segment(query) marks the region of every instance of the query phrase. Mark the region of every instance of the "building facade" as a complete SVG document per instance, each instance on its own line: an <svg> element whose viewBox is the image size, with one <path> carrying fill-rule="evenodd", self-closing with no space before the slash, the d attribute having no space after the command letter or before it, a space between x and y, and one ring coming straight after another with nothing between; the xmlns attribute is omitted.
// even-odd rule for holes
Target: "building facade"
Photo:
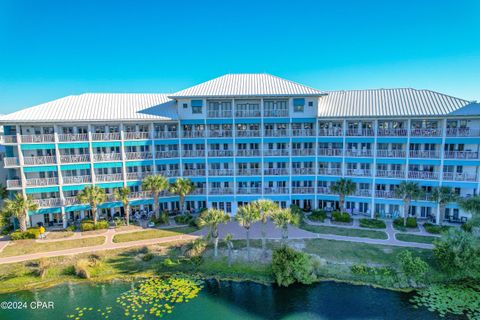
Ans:
<svg viewBox="0 0 480 320"><path fill-rule="evenodd" d="M439 222L438 206L431 198L430 192L437 186L450 186L462 197L477 195L479 188L480 104L426 90L404 89L385 89L324 92L267 74L232 74L223 76L173 94L86 94L70 96L3 116L0 121L4 127L5 167L8 172L7 187L11 194L19 192L32 196L41 208L36 212L31 212L31 224L41 221L65 224L88 215L89 206L78 203L75 195L86 186L94 184L106 189L109 201L101 206L105 215L121 212L121 204L113 199L113 189L125 186L132 188L131 203L134 209L151 207L153 199L141 189L141 179L152 174L162 174L172 181L178 177L189 177L197 187L186 199L187 210L214 206L234 214L238 206L260 198L269 198L284 207L294 203L305 209L338 207L338 196L331 193L329 185L342 177L351 178L357 185L356 193L347 197L346 207L354 214L390 216L402 213L402 201L395 196L394 189L402 180L417 181L426 194L412 204L411 215ZM179 207L178 197L165 192L160 199L161 209L174 210ZM447 205L447 217L454 221L468 219L469 215L461 211L456 203Z"/></svg>

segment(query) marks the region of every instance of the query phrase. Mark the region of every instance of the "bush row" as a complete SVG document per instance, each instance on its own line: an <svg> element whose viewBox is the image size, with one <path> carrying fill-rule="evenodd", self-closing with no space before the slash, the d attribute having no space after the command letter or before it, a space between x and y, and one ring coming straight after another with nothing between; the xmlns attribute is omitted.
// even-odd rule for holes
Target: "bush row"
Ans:
<svg viewBox="0 0 480 320"><path fill-rule="evenodd" d="M30 227L24 232L18 230L11 233L11 239L14 240L32 239L36 239L39 238L40 234L40 228L38 227Z"/></svg>

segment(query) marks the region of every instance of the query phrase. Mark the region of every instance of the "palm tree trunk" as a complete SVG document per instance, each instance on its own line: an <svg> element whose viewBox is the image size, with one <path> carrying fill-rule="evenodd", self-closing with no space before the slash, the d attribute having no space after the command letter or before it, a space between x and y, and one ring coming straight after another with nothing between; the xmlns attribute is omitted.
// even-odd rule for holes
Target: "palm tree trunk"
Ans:
<svg viewBox="0 0 480 320"><path fill-rule="evenodd" d="M232 261L232 245L229 243L227 244L228 248L228 266L231 267Z"/></svg>
<svg viewBox="0 0 480 320"><path fill-rule="evenodd" d="M125 213L126 225L129 226L130 210L130 206L131 205L127 204L125 206Z"/></svg>
<svg viewBox="0 0 480 320"><path fill-rule="evenodd" d="M91 207L92 213L94 224L95 225L97 224L98 216L97 207L96 205L92 205Z"/></svg>
<svg viewBox="0 0 480 320"><path fill-rule="evenodd" d="M288 238L288 225L285 225L282 229L282 241L285 246Z"/></svg>
<svg viewBox="0 0 480 320"><path fill-rule="evenodd" d="M219 239L218 235L213 237L214 247L214 257L217 257L218 255L218 239Z"/></svg>
<svg viewBox="0 0 480 320"><path fill-rule="evenodd" d="M158 200L159 202L159 196L158 192L155 192L153 196L154 200L153 208L155 213L155 216L157 220L160 218L160 214Z"/></svg>
<svg viewBox="0 0 480 320"><path fill-rule="evenodd" d="M246 238L247 254L247 258L249 262L251 260L250 253L250 241L249 232L249 228L246 228Z"/></svg>
<svg viewBox="0 0 480 320"><path fill-rule="evenodd" d="M406 227L407 223L408 214L410 205L410 201L409 199L405 199L404 202L404 227Z"/></svg>
<svg viewBox="0 0 480 320"><path fill-rule="evenodd" d="M26 212L22 212L21 214L17 216L17 218L19 222L19 226L21 231L24 232L27 230L27 225L26 221L28 214Z"/></svg>
<svg viewBox="0 0 480 320"><path fill-rule="evenodd" d="M339 195L340 213L344 213L345 201L345 196L342 194Z"/></svg>
<svg viewBox="0 0 480 320"><path fill-rule="evenodd" d="M443 223L445 219L445 214L446 208L445 204L440 204L439 208L440 212L440 219L439 224L442 225L443 225Z"/></svg>
<svg viewBox="0 0 480 320"><path fill-rule="evenodd" d="M266 256L266 232L265 227L266 229L266 223L262 223L261 228L262 246L262 255L265 256Z"/></svg>
<svg viewBox="0 0 480 320"><path fill-rule="evenodd" d="M179 199L180 203L180 210L182 215L185 215L185 197L180 195Z"/></svg>

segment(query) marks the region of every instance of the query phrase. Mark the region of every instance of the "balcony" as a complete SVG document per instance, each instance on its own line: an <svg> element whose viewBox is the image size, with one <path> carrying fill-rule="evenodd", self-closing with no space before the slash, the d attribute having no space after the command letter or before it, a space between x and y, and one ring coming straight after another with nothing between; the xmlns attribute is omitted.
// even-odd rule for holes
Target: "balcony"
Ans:
<svg viewBox="0 0 480 320"><path fill-rule="evenodd" d="M182 152L182 156L185 157L205 157L205 150L185 150Z"/></svg>
<svg viewBox="0 0 480 320"><path fill-rule="evenodd" d="M96 182L107 182L118 181L122 181L123 179L123 174L121 173L116 173L114 174L105 174L97 175L95 176Z"/></svg>
<svg viewBox="0 0 480 320"><path fill-rule="evenodd" d="M412 128L410 134L412 136L432 137L438 137L442 135L442 130L438 128L420 128L416 129Z"/></svg>
<svg viewBox="0 0 480 320"><path fill-rule="evenodd" d="M342 156L343 154L343 149L337 149L323 148L319 148L318 151L318 156Z"/></svg>
<svg viewBox="0 0 480 320"><path fill-rule="evenodd" d="M209 118L231 118L233 114L231 110L229 111L219 111L209 110L207 114Z"/></svg>
<svg viewBox="0 0 480 320"><path fill-rule="evenodd" d="M237 130L236 135L238 137L260 137L260 130Z"/></svg>
<svg viewBox="0 0 480 320"><path fill-rule="evenodd" d="M38 135L21 135L21 139L22 143L39 143L50 142L54 142L55 140L54 134L40 134Z"/></svg>
<svg viewBox="0 0 480 320"><path fill-rule="evenodd" d="M377 135L380 136L407 136L408 134L408 130L406 129L395 129L391 128L393 129L378 129L377 131Z"/></svg>
<svg viewBox="0 0 480 320"><path fill-rule="evenodd" d="M179 153L177 150L173 150L171 151L157 151L155 154L156 159L171 158L177 158L179 157Z"/></svg>
<svg viewBox="0 0 480 320"><path fill-rule="evenodd" d="M396 196L396 195L394 191L382 190L375 190L375 197L382 198L393 199L397 199L400 197Z"/></svg>
<svg viewBox="0 0 480 320"><path fill-rule="evenodd" d="M285 187L268 187L264 189L264 193L267 194L288 194L289 192L289 188Z"/></svg>
<svg viewBox="0 0 480 320"><path fill-rule="evenodd" d="M474 137L480 136L480 130L478 129L474 129L467 127L463 128L447 128L446 131L446 135L449 137L469 137L476 136Z"/></svg>
<svg viewBox="0 0 480 320"><path fill-rule="evenodd" d="M250 150L244 149L239 149L241 150L237 150L236 155L241 157L244 156L260 156L260 150L258 149L248 149Z"/></svg>
<svg viewBox="0 0 480 320"><path fill-rule="evenodd" d="M128 198L131 199L145 199L152 198L151 192L147 191L141 191L137 192L131 192Z"/></svg>
<svg viewBox="0 0 480 320"><path fill-rule="evenodd" d="M209 195L218 195L233 194L233 188L210 188L209 191Z"/></svg>
<svg viewBox="0 0 480 320"><path fill-rule="evenodd" d="M304 149L292 149L292 156L300 156L315 155L315 149L311 148L306 148Z"/></svg>
<svg viewBox="0 0 480 320"><path fill-rule="evenodd" d="M239 110L235 112L235 116L238 117L260 117L261 115L261 114L260 110L255 110L239 111Z"/></svg>
<svg viewBox="0 0 480 320"><path fill-rule="evenodd" d="M36 165L55 164L56 162L56 157L54 156L37 156L33 157L24 157L24 165Z"/></svg>
<svg viewBox="0 0 480 320"><path fill-rule="evenodd" d="M209 150L208 152L208 156L211 157L232 157L233 155L233 150Z"/></svg>
<svg viewBox="0 0 480 320"><path fill-rule="evenodd" d="M461 173L451 172L443 172L443 178L444 180L457 181L468 181L475 182L477 181L477 177L476 173L471 173L465 172Z"/></svg>
<svg viewBox="0 0 480 320"><path fill-rule="evenodd" d="M92 140L101 141L121 140L121 136L119 132L115 132L113 133L92 133Z"/></svg>
<svg viewBox="0 0 480 320"><path fill-rule="evenodd" d="M99 153L93 154L93 157L94 161L102 162L103 161L116 161L121 160L121 153L117 153L113 152L114 153Z"/></svg>
<svg viewBox="0 0 480 320"><path fill-rule="evenodd" d="M71 142L84 141L88 141L88 134L86 133L81 133L79 134L58 134L58 138L60 142Z"/></svg>
<svg viewBox="0 0 480 320"><path fill-rule="evenodd" d="M303 174L311 175L309 174L314 175L315 173L315 168L292 168L292 175L305 175Z"/></svg>
<svg viewBox="0 0 480 320"><path fill-rule="evenodd" d="M211 137L232 137L233 135L233 131L231 130L209 130L208 132L208 136Z"/></svg>
<svg viewBox="0 0 480 320"><path fill-rule="evenodd" d="M205 131L183 131L182 137L185 138L201 138L205 137Z"/></svg>
<svg viewBox="0 0 480 320"><path fill-rule="evenodd" d="M237 175L242 176L257 176L261 175L261 170L259 169L238 169L237 171Z"/></svg>
<svg viewBox="0 0 480 320"><path fill-rule="evenodd" d="M206 174L206 170L204 169L187 169L183 170L183 175L186 176L205 176Z"/></svg>
<svg viewBox="0 0 480 320"><path fill-rule="evenodd" d="M4 137L3 135L4 143L7 144L13 144L17 143L17 136L15 135L5 135Z"/></svg>
<svg viewBox="0 0 480 320"><path fill-rule="evenodd" d="M180 176L180 171L178 170L162 170L157 173L165 177L176 177Z"/></svg>
<svg viewBox="0 0 480 320"><path fill-rule="evenodd" d="M65 197L64 200L63 205L67 206L71 205L75 205L80 203L77 198L78 197Z"/></svg>
<svg viewBox="0 0 480 320"><path fill-rule="evenodd" d="M261 188L251 187L238 187L237 190L237 194L254 194L258 195L262 193L262 189Z"/></svg>
<svg viewBox="0 0 480 320"><path fill-rule="evenodd" d="M42 208L47 207L54 207L61 206L62 204L62 202L60 198L50 198L46 199L35 199L32 201L38 205L38 206Z"/></svg>
<svg viewBox="0 0 480 320"><path fill-rule="evenodd" d="M124 135L124 139L127 140L145 140L150 138L150 133L148 132L125 132Z"/></svg>
<svg viewBox="0 0 480 320"><path fill-rule="evenodd" d="M318 135L321 136L343 136L343 129L341 128L333 128L325 129L321 128L320 130L319 128Z"/></svg>
<svg viewBox="0 0 480 320"><path fill-rule="evenodd" d="M370 197L371 195L372 194L370 189L358 189L360 190L356 190L353 194L353 196L362 197Z"/></svg>
<svg viewBox="0 0 480 320"><path fill-rule="evenodd" d="M292 194L314 194L315 192L315 188L313 187L292 187Z"/></svg>
<svg viewBox="0 0 480 320"><path fill-rule="evenodd" d="M289 150L287 149L265 149L264 152L264 156L288 156L289 154Z"/></svg>
<svg viewBox="0 0 480 320"><path fill-rule="evenodd" d="M28 187L41 186L58 185L58 178L56 177L52 177L50 178L36 178L26 179L26 186Z"/></svg>
<svg viewBox="0 0 480 320"><path fill-rule="evenodd" d="M315 136L316 134L315 130L313 129L292 129L292 135L295 136Z"/></svg>
<svg viewBox="0 0 480 320"><path fill-rule="evenodd" d="M91 176L89 175L87 176L63 176L62 179L64 184L78 184L91 183L92 181Z"/></svg>
<svg viewBox="0 0 480 320"><path fill-rule="evenodd" d="M332 169L326 168L318 168L318 175L327 175L338 176L342 176L342 169L338 168L330 168Z"/></svg>
<svg viewBox="0 0 480 320"><path fill-rule="evenodd" d="M266 168L268 169L264 169L264 174L267 175L289 175L289 169L287 168Z"/></svg>
<svg viewBox="0 0 480 320"><path fill-rule="evenodd" d="M405 171L393 170L376 170L376 177L393 178L405 178Z"/></svg>
<svg viewBox="0 0 480 320"><path fill-rule="evenodd" d="M317 187L317 193L320 194L333 194L330 188L331 187Z"/></svg>
<svg viewBox="0 0 480 320"><path fill-rule="evenodd" d="M13 179L11 180L7 180L7 189L17 189L22 187L21 182L21 180L17 179Z"/></svg>
<svg viewBox="0 0 480 320"><path fill-rule="evenodd" d="M374 136L374 130L372 129L347 129L346 134L348 136Z"/></svg>
<svg viewBox="0 0 480 320"><path fill-rule="evenodd" d="M86 154L81 154L77 155L60 155L60 159L61 163L75 163L90 162L90 155Z"/></svg>
<svg viewBox="0 0 480 320"><path fill-rule="evenodd" d="M405 158L406 156L406 151L404 150L377 150L377 157L390 158Z"/></svg>
<svg viewBox="0 0 480 320"><path fill-rule="evenodd" d="M369 169L347 169L346 174L346 175L351 176L371 176L371 170Z"/></svg>
<svg viewBox="0 0 480 320"><path fill-rule="evenodd" d="M5 157L4 159L4 163L6 168L11 167L19 166L19 161L17 157Z"/></svg>
<svg viewBox="0 0 480 320"><path fill-rule="evenodd" d="M153 172L146 171L144 172L127 172L126 175L126 179L129 180L142 180L146 177L153 174L151 173Z"/></svg>
<svg viewBox="0 0 480 320"><path fill-rule="evenodd" d="M439 179L439 172L421 171L409 171L408 174L408 178L416 179L420 179L435 180Z"/></svg>
<svg viewBox="0 0 480 320"><path fill-rule="evenodd" d="M129 152L125 153L126 160L139 160L148 159L152 159L152 153L150 152Z"/></svg>
<svg viewBox="0 0 480 320"><path fill-rule="evenodd" d="M478 152L468 151L445 151L444 154L444 158L447 159L478 159L479 154Z"/></svg>
<svg viewBox="0 0 480 320"><path fill-rule="evenodd" d="M435 150L410 150L409 154L411 158L440 158L440 152Z"/></svg>
<svg viewBox="0 0 480 320"><path fill-rule="evenodd" d="M351 149L347 149L346 152L345 156L348 157L372 157L372 150L368 149L361 150Z"/></svg>
<svg viewBox="0 0 480 320"><path fill-rule="evenodd" d="M232 169L210 169L208 172L209 176L231 176L234 174L234 170Z"/></svg>
<svg viewBox="0 0 480 320"><path fill-rule="evenodd" d="M202 187L197 187L189 194L192 195L205 195L206 193L206 189Z"/></svg>
<svg viewBox="0 0 480 320"><path fill-rule="evenodd" d="M265 130L264 132L264 136L267 137L285 137L289 136L287 128L282 130Z"/></svg>
<svg viewBox="0 0 480 320"><path fill-rule="evenodd" d="M284 109L282 110L264 110L264 117L287 117L289 116L289 112L288 109Z"/></svg>
<svg viewBox="0 0 480 320"><path fill-rule="evenodd" d="M157 139L169 139L178 138L178 132L176 131L157 131L156 133L155 131L154 138Z"/></svg>

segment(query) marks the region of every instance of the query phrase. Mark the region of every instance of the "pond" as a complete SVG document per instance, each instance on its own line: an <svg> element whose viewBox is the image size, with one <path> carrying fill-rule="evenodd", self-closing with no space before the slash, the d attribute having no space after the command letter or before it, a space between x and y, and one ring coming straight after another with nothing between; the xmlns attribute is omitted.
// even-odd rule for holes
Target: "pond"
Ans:
<svg viewBox="0 0 480 320"><path fill-rule="evenodd" d="M248 282L236 282L208 280L198 297L186 303L177 304L171 314L165 316L164 319L243 319L405 319L439 319L437 315L423 308L416 309L409 302L411 294L402 293L368 287L331 282L323 282L308 286L294 286L283 288ZM27 310L0 310L0 319L5 320L67 319L67 315L74 313L75 307L91 307L95 309L113 306L109 319L128 319L117 306L115 300L121 293L130 289L134 285L120 282L106 284L86 285L62 285L48 289L35 291L25 291L0 295L0 301L14 301L27 302ZM51 300L54 304L54 309L32 309L31 301L46 302L38 308L47 307ZM95 319L94 314L85 315L80 319ZM154 319L147 316L146 319Z"/></svg>

